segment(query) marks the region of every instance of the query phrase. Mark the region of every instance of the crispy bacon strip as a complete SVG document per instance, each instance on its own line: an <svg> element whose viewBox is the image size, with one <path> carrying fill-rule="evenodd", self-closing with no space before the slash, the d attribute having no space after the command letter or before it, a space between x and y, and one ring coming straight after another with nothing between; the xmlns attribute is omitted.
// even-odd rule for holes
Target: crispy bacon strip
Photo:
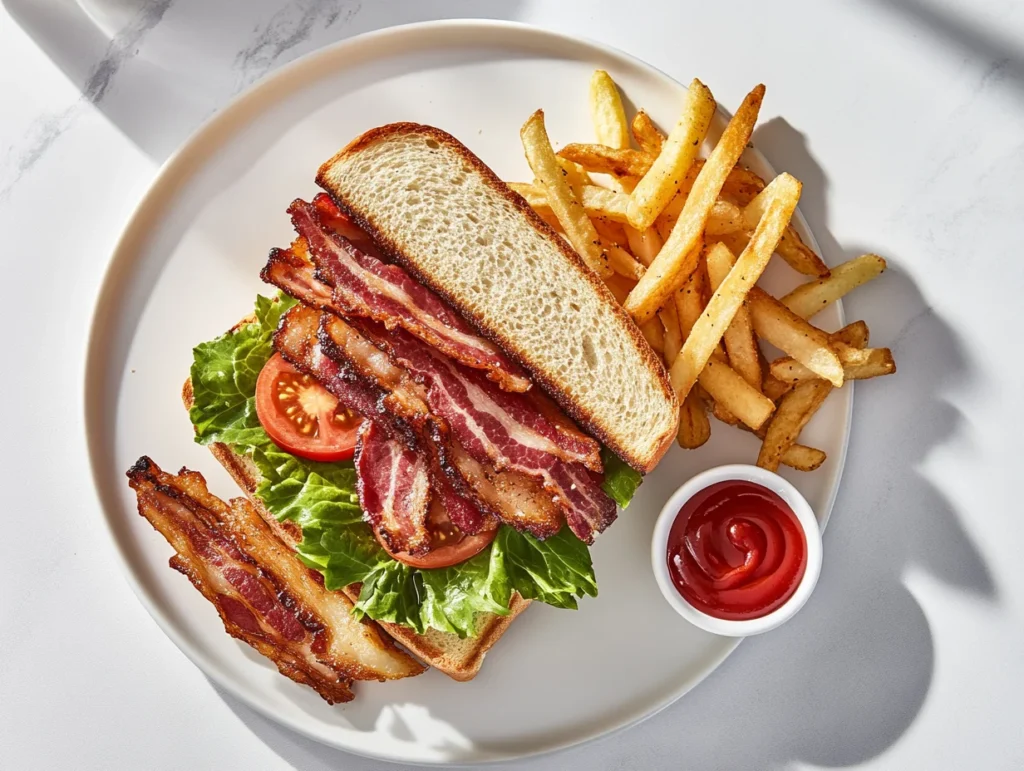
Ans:
<svg viewBox="0 0 1024 771"><path fill-rule="evenodd" d="M467 367L482 370L505 390L524 393L533 385L528 377L495 346L472 332L464 320L432 292L397 266L385 263L371 253L360 248L349 238L324 226L315 206L297 199L288 210L297 233L307 241L311 258L317 269L317 277L334 288L334 302L345 310L344 315L369 318L386 325L388 329L400 327ZM334 220L344 217L339 210Z"/></svg>
<svg viewBox="0 0 1024 771"><path fill-rule="evenodd" d="M446 471L442 463L442 453L433 451L434 472L431 476L432 500L432 508L428 515L428 521L437 520L433 509L439 504L447 519L460 530L468 535L477 534L487 526L496 526L495 518L484 513L475 501L476 495L468 487L460 474Z"/></svg>
<svg viewBox="0 0 1024 771"><path fill-rule="evenodd" d="M428 461L423 454L399 439L392 438L373 420L364 420L359 430L355 454L355 466L357 474L357 490L365 518L392 552L404 552L415 555L429 551L431 544L426 521L432 493Z"/></svg>
<svg viewBox="0 0 1024 771"><path fill-rule="evenodd" d="M315 277L313 264L291 249L274 248L270 252L267 262L260 274L262 280L279 288L292 297L311 307L326 311L341 313L341 309L334 304L332 288Z"/></svg>
<svg viewBox="0 0 1024 771"><path fill-rule="evenodd" d="M556 533L564 522L561 508L533 477L508 469L497 471L491 465L478 463L450 437L446 425L431 414L425 400L425 391L405 370L392 364L386 354L373 345L343 320L328 314L321 315L302 305L287 311L275 338L275 348L300 370L314 377L345 404L357 381L362 392L373 395L362 401L363 409L353 408L362 415L377 420L395 436L401 435L411 442L417 442L431 454L434 467L445 475L458 494L469 499L487 516L492 516L543 539ZM319 319L320 336L312 331Z"/></svg>
<svg viewBox="0 0 1024 771"><path fill-rule="evenodd" d="M209 493L201 475L183 469L177 476L163 472L152 460L143 456L128 472L129 483L137 495L139 511L167 540L176 552L169 565L185 575L216 608L229 634L247 643L275 663L282 674L317 691L330 704L352 700L351 681L396 679L420 674L425 668L384 639L374 624L361 623L351 615L352 603L341 593L327 591L317 575L306 568L275 535L247 501L239 499L229 505Z"/></svg>
<svg viewBox="0 0 1024 771"><path fill-rule="evenodd" d="M547 491L556 497L573 532L586 543L592 543L595 532L602 532L617 516L615 503L601 490L602 475L583 466L583 462L601 469L597 445L594 441L591 455L578 445L576 453L567 452L568 435L554 427L522 396L505 393L474 372L461 370L448 359L400 329L388 330L366 319L352 319L350 323L368 339L390 355L393 361L406 369L426 387L426 400L432 412L446 421L453 435L469 454L480 463L488 463L499 469L510 469L539 479Z"/></svg>

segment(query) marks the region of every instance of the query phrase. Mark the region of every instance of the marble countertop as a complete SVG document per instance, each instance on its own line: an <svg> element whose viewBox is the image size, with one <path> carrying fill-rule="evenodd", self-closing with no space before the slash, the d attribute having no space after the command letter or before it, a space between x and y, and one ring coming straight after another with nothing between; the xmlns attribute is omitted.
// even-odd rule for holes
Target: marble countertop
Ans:
<svg viewBox="0 0 1024 771"><path fill-rule="evenodd" d="M514 766L540 769L695 768L1024 768L1020 694L1024 687L1024 519L1020 489L1024 383L1019 315L1024 305L1024 261L1021 257L1024 163L1024 6L1014 0L682 3L660 0L630 6L628 24L612 15L621 2L517 0L1 0L0 10L0 208L6 303L14 304L3 377L3 514L10 523L0 544L0 740L4 767L98 769L390 768L316 745L259 716L215 687L164 637L132 594L96 525L98 517L82 439L81 390L86 329L106 263L120 231L163 161L208 116L263 73L327 43L381 27L429 19L487 16L569 31L625 49L680 79L711 72L723 104L736 105L750 82L765 81L770 93L755 141L774 166L804 180L803 211L831 262L869 250L889 257L892 273L848 302L848 315L872 319L872 338L893 348L901 369L896 379L859 388L848 464L826 541L827 559L818 589L799 618L776 632L749 642L684 700L634 729L562 754ZM727 55L735 62L716 70L713 61Z"/></svg>

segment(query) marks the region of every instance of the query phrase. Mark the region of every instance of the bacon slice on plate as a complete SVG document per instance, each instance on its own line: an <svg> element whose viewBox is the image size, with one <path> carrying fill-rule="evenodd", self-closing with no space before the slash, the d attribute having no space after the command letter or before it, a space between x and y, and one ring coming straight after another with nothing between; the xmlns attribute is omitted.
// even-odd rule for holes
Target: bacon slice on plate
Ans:
<svg viewBox="0 0 1024 771"><path fill-rule="evenodd" d="M419 445L435 455L438 465L461 496L468 498L486 513L540 538L549 537L558 531L563 521L560 507L536 479L513 469L495 469L491 464L478 462L451 436L447 423L428 409L426 389L412 378L405 368L393 364L387 356L347 322L330 314L322 314L320 338L322 352L344 369L357 374L388 395L381 400L386 407L417 428ZM481 377L481 382L494 386Z"/></svg>
<svg viewBox="0 0 1024 771"><path fill-rule="evenodd" d="M355 454L355 466L358 480L357 487L360 503L367 521L392 552L405 552L413 555L425 553L430 547L430 536L426 526L427 513L431 500L431 487L429 464L423 454L399 439L392 438L372 420L366 420L360 425Z"/></svg>
<svg viewBox="0 0 1024 771"><path fill-rule="evenodd" d="M352 604L342 593L326 591L318 575L306 568L275 535L247 501L239 499L228 505L208 492L203 476L183 469L178 475L168 474L144 456L128 472L129 483L137 495L139 511L167 540L176 551L169 565L185 575L216 608L228 632L272 660L286 677L312 687L330 704L352 700L352 680L389 680L420 674L425 668L384 639L374 624L358 622L351 614Z"/></svg>
<svg viewBox="0 0 1024 771"><path fill-rule="evenodd" d="M297 233L306 241L319 278L334 288L334 302L345 310L344 315L366 317L384 324L389 329L400 327L467 367L482 370L505 390L523 392L531 388L531 381L500 349L472 332L464 320L436 295L397 266L385 263L344 236L325 227L314 205L296 199L288 210Z"/></svg>

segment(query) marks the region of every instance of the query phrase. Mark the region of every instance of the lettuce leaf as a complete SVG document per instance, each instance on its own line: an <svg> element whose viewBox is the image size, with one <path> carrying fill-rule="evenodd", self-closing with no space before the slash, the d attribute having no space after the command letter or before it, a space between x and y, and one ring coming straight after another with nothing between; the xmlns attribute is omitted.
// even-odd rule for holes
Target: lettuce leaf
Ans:
<svg viewBox="0 0 1024 771"><path fill-rule="evenodd" d="M606 448L602 448L601 456L604 469L604 479L601 489L623 509L627 508L642 480L641 474L630 467L615 454Z"/></svg>
<svg viewBox="0 0 1024 771"><path fill-rule="evenodd" d="M431 628L465 637L473 635L479 613L506 615L513 593L561 608L577 608L577 598L598 595L589 549L566 528L543 542L503 525L491 546L466 562L448 568L432 570L414 569L394 560L381 548L363 519L356 492L356 477L352 463L319 463L298 458L277 447L262 428L255 413L255 388L258 374L273 352L272 337L282 315L295 301L283 296L276 300L257 297L254 321L216 339L195 347L191 374L195 399L190 414L199 444L222 442L252 459L263 477L256 494L275 517L296 522L303 530L297 556L309 567L320 572L330 590L362 583L355 614L407 626L421 633ZM627 505L641 477L610 452L603 452L606 471L604 489L621 507Z"/></svg>

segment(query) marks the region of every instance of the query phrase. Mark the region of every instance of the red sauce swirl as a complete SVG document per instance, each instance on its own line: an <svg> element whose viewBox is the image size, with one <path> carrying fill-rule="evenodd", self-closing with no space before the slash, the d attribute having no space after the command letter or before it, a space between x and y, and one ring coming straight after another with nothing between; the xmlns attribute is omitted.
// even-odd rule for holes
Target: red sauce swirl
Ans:
<svg viewBox="0 0 1024 771"><path fill-rule="evenodd" d="M781 606L793 595L804 574L807 561L806 537L796 515L776 493L756 483L735 480L717 483L695 494L680 510L669 534L667 550L668 568L675 587L690 604L708 615L727 620L745 620L764 616Z"/></svg>

